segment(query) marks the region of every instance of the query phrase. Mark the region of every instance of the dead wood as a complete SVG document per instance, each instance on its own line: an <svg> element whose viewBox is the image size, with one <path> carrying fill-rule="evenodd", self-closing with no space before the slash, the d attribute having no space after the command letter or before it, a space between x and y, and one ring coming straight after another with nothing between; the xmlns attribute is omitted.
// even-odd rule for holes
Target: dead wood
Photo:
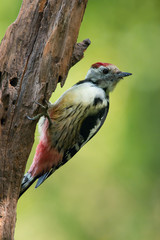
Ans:
<svg viewBox="0 0 160 240"><path fill-rule="evenodd" d="M36 101L42 103L49 99L52 93L55 89L58 82L63 86L68 73L69 68L71 67L82 58L84 52L91 42L87 39L80 43L76 44L78 34L79 30L86 6L88 0L24 0L18 16L15 22L8 28L0 46L0 117L1 121L0 128L0 240L9 240L13 239L16 217L16 208L22 176L23 176L26 164L28 158L33 144L36 122L29 121L26 117L26 115L34 116L41 110L38 105L34 103Z"/></svg>

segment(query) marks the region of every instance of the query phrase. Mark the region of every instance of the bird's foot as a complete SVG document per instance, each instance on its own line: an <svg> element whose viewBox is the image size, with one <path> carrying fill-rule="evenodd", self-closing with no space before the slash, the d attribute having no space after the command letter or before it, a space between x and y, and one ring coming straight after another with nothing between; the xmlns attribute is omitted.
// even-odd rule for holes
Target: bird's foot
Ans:
<svg viewBox="0 0 160 240"><path fill-rule="evenodd" d="M48 109L51 104L52 103L50 103L46 101L45 101L47 105L45 106L40 103L35 101L36 105L37 104L45 110L41 113L40 113L33 117L31 117L27 115L27 117L29 120L33 120L33 121L37 120L41 117L44 116L48 119L49 123L50 126L52 123L52 121L48 113Z"/></svg>

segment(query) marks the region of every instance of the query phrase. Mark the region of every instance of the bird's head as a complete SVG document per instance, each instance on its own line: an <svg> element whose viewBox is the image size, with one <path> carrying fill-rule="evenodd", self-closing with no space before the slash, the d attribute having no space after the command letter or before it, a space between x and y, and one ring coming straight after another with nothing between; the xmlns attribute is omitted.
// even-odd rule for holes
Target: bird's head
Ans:
<svg viewBox="0 0 160 240"><path fill-rule="evenodd" d="M122 79L127 76L132 75L131 73L125 72L120 71L115 65L108 63L96 62L98 63L93 64L89 70L86 76L86 79L90 79L93 82L98 86L104 89L108 93L113 90L117 83Z"/></svg>

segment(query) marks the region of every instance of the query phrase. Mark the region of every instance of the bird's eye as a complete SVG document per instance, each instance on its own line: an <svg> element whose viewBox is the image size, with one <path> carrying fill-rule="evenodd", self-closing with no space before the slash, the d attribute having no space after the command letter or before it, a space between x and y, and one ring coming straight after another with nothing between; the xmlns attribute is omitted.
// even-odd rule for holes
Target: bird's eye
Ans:
<svg viewBox="0 0 160 240"><path fill-rule="evenodd" d="M108 68L104 68L103 71L104 74L108 74L109 70Z"/></svg>

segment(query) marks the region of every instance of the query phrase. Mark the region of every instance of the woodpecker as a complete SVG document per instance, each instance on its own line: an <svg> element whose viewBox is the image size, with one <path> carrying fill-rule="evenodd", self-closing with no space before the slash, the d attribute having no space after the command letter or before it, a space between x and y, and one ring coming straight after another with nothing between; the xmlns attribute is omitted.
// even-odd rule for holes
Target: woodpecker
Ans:
<svg viewBox="0 0 160 240"><path fill-rule="evenodd" d="M103 124L107 116L109 108L109 94L115 87L120 80L132 74L127 72L120 71L114 64L98 62L91 66L84 80L78 82L64 93L54 104L49 103L46 108L40 104L44 108L44 112L33 118L28 118L34 120L41 117L39 122L40 140L31 166L28 172L24 175L21 186L20 196L38 179L35 188L39 187L46 179L75 155L99 130Z"/></svg>

